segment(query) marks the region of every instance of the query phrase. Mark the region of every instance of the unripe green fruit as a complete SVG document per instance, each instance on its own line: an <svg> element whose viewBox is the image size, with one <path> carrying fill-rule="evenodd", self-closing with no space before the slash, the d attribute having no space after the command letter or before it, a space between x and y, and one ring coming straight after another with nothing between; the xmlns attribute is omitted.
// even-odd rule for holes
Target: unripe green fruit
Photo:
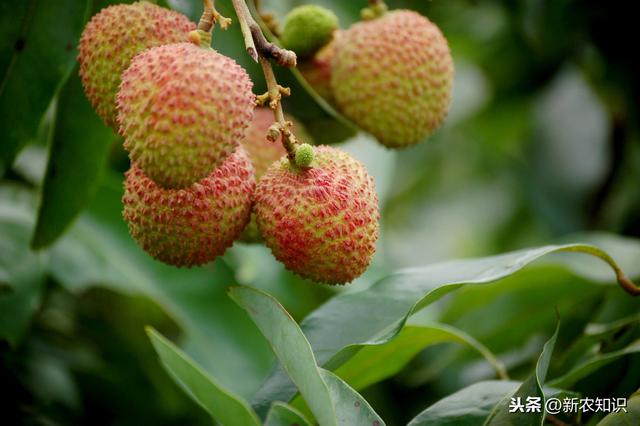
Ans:
<svg viewBox="0 0 640 426"><path fill-rule="evenodd" d="M306 168L310 167L314 159L314 150L312 146L308 144L302 144L297 147L295 154L295 162L297 166L302 168Z"/></svg>
<svg viewBox="0 0 640 426"><path fill-rule="evenodd" d="M249 220L255 183L253 169L245 151L240 147L206 178L185 189L163 189L150 179L133 163L131 169L126 173L123 215L128 224L130 233L140 246L155 259L176 266L192 266L201 265L213 260L227 249L239 235Z"/></svg>
<svg viewBox="0 0 640 426"><path fill-rule="evenodd" d="M257 184L255 195L255 211L260 232L274 256L290 270L305 278L327 284L345 284L360 276L367 268L374 252L379 228L378 198L375 192L373 181L362 164L343 151L327 146L314 147L315 159L311 168L304 169L291 165L287 157L273 164Z"/></svg>
<svg viewBox="0 0 640 426"><path fill-rule="evenodd" d="M188 33L195 28L195 24L189 21L187 17L179 13L143 1L128 5L122 4L110 6L102 10L91 19L84 29L80 39L78 60L80 65L80 74L85 93L96 111L108 126L115 126L116 116L116 96L121 79L121 74L129 65L133 57L144 50L157 46L185 41Z"/></svg>
<svg viewBox="0 0 640 426"><path fill-rule="evenodd" d="M396 10L374 20L357 23L343 33L336 45L332 69L331 82L336 103L341 111L363 129L376 137L380 142L389 147L400 148L420 142L435 132L446 116L451 98L454 68L449 48L446 40L437 26L416 12L405 10Z"/></svg>
<svg viewBox="0 0 640 426"><path fill-rule="evenodd" d="M242 142L242 145L248 153L255 171L256 179L259 180L269 167L275 162L279 160L287 154L280 140L272 142L267 140L266 136L269 128L274 122L274 115L271 109L264 107L254 109L254 118L247 129L245 137ZM240 240L247 243L260 242L261 238L256 224L254 215L252 213L252 219L241 235ZM300 142L313 143L313 141L306 131L303 125L289 115L285 114L285 119L292 122L293 126L292 130Z"/></svg>
<svg viewBox="0 0 640 426"><path fill-rule="evenodd" d="M332 11L322 7L314 5L306 5L297 7L290 11L285 18L281 39L282 45L287 49L293 50L299 58L304 58L312 55L331 40L332 34L338 27L338 18Z"/></svg>
<svg viewBox="0 0 640 426"><path fill-rule="evenodd" d="M206 177L234 151L244 136L246 128L252 120L255 96L252 92L252 84L245 70L233 60L209 48L202 48L190 43L177 43L153 48L136 56L128 69L124 72L118 98L120 132L125 138L125 148L129 151L131 159L143 170L148 177L164 188L184 188Z"/></svg>

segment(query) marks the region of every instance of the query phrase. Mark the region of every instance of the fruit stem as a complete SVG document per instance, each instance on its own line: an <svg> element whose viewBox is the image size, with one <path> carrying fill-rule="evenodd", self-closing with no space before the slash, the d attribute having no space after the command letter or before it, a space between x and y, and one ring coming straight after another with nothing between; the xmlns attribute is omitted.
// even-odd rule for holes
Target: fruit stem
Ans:
<svg viewBox="0 0 640 426"><path fill-rule="evenodd" d="M191 32L188 37L190 41L203 47L210 47L211 45L213 27L217 21L223 30L226 30L231 23L231 19L222 16L216 9L214 0L203 0L203 13L200 19L196 30Z"/></svg>
<svg viewBox="0 0 640 426"><path fill-rule="evenodd" d="M290 89L282 87L278 84L269 59L274 59L278 65L286 67L296 67L296 55L291 51L280 48L267 41L257 23L251 14L244 0L233 0L233 5L241 27L247 51L251 57L259 62L263 71L268 90L265 94L257 96L257 105L263 105L268 104L273 111L275 121L277 125L276 133L280 135L283 146L287 152L290 162L295 165L295 155L299 142L291 130L292 123L285 119L281 102L282 96L290 96Z"/></svg>
<svg viewBox="0 0 640 426"><path fill-rule="evenodd" d="M364 20L370 20L375 19L382 16L388 12L388 8L384 0L369 0L369 7L362 10L361 13L361 18Z"/></svg>

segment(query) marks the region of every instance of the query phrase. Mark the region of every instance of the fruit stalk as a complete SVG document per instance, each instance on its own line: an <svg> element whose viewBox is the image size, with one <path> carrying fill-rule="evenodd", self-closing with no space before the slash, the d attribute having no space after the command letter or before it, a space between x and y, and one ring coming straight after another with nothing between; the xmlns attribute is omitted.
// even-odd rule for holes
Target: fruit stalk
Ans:
<svg viewBox="0 0 640 426"><path fill-rule="evenodd" d="M258 61L262 68L268 90L266 94L258 96L258 104L267 104L274 111L274 118L285 149L291 162L295 162L295 154L298 144L297 139L291 130L291 123L285 120L281 102L282 96L290 96L290 89L281 87L277 82L269 59L274 59L280 66L291 67L296 67L296 55L291 51L282 49L267 41L257 23L252 16L244 0L233 0L233 5L241 27L247 51L251 57Z"/></svg>
<svg viewBox="0 0 640 426"><path fill-rule="evenodd" d="M216 21L224 31L230 24L232 20L223 16L215 9L215 0L203 0L203 12L197 26L195 38L189 39L202 47L210 47L212 39L212 31Z"/></svg>

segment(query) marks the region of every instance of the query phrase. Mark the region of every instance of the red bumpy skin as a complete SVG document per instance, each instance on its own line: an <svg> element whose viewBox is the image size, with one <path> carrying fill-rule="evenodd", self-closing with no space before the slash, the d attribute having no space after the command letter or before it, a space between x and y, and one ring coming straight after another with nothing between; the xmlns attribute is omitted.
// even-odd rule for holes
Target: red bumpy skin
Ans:
<svg viewBox="0 0 640 426"><path fill-rule="evenodd" d="M345 284L360 276L367 268L375 251L375 244L378 237L379 223L378 200L372 179L363 165L341 150L326 146L314 147L316 157L310 169L303 170L291 165L286 157L273 165L259 181L255 194L255 209L258 226L267 246L271 249L275 257L284 264L286 268L305 278L328 284Z"/></svg>
<svg viewBox="0 0 640 426"><path fill-rule="evenodd" d="M435 132L446 116L451 99L454 69L453 62L447 41L437 26L420 14L407 10L396 10L373 20L357 23L343 33L336 43L332 66L331 83L336 103L341 111L363 129L373 135L383 144L392 148L401 148L420 142Z"/></svg>
<svg viewBox="0 0 640 426"><path fill-rule="evenodd" d="M120 133L125 137L125 148L129 151L131 159L143 170L148 177L164 188L184 188L206 177L234 151L244 136L246 128L252 120L255 97L252 91L252 83L246 71L233 60L212 49L199 47L190 43L178 43L158 47L148 50L135 57L130 66L124 73L117 99L119 114Z"/></svg>
<svg viewBox="0 0 640 426"><path fill-rule="evenodd" d="M249 221L252 197L255 187L253 168L244 149L238 148L225 162L206 178L186 189L162 189L145 175L134 163L126 174L123 215L128 224L130 233L140 246L155 259L176 266L194 266L204 264L223 254L238 236Z"/></svg>
<svg viewBox="0 0 640 426"><path fill-rule="evenodd" d="M274 115L272 109L265 107L257 107L254 112L254 119L247 129L242 145L248 153L255 170L256 180L259 180L261 177L272 164L287 154L280 140L273 142L267 141L267 131L274 122ZM252 215L252 219L245 229L241 236L241 241L248 243L258 242L262 241L257 226L254 215ZM293 132L301 143L306 143L313 144L312 138L306 131L303 126L292 117L285 113L285 119L293 123Z"/></svg>
<svg viewBox="0 0 640 426"><path fill-rule="evenodd" d="M121 79L121 74L128 66L135 55L147 49L157 46L185 41L188 33L195 29L195 25L184 15L144 1L128 5L122 4L110 6L102 10L92 18L83 31L80 41L78 59L80 66L80 74L85 92L93 107L108 126L115 126L116 116L116 96Z"/></svg>

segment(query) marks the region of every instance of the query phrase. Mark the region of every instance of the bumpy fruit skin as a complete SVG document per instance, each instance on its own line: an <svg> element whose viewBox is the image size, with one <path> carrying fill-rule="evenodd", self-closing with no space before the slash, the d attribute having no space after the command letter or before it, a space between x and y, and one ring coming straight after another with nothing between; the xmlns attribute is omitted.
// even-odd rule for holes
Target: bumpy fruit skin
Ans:
<svg viewBox="0 0 640 426"><path fill-rule="evenodd" d="M255 108L253 120L247 129L245 137L241 144L248 153L255 171L256 180L259 180L269 167L275 162L287 155L286 151L279 140L274 142L269 142L266 138L269 127L274 123L274 115L271 109L265 107ZM254 215L252 215L252 219L241 235L240 240L247 243L262 242L257 226ZM285 114L285 119L293 123L293 131L300 142L313 144L313 141L306 131L303 125L289 115Z"/></svg>
<svg viewBox="0 0 640 426"><path fill-rule="evenodd" d="M360 276L366 269L375 251L375 244L378 237L379 223L378 200L372 179L363 165L341 150L326 146L319 146L315 148L315 158L310 169L302 169L292 166L286 157L274 164L260 180L256 188L254 209L261 234L276 258L284 264L286 268L305 278L328 284L345 284Z"/></svg>
<svg viewBox="0 0 640 426"><path fill-rule="evenodd" d="M119 113L120 132L125 138L125 148L129 151L131 159L143 170L148 177L164 188L184 188L206 177L234 151L245 134L245 130L253 118L254 98L251 81L245 70L233 60L211 49L202 48L190 43L176 43L153 48L136 56L122 77L121 87L117 98Z"/></svg>
<svg viewBox="0 0 640 426"><path fill-rule="evenodd" d="M295 8L289 12L285 18L281 39L282 45L287 49L293 50L299 58L303 58L311 56L323 46L331 40L332 34L338 27L338 18L331 10L315 5L303 5Z"/></svg>
<svg viewBox="0 0 640 426"><path fill-rule="evenodd" d="M130 233L142 248L154 258L171 265L187 267L201 265L213 260L227 249L239 235L249 220L251 208L252 195L255 188L255 180L252 166L246 152L240 147L219 167L204 179L185 189L163 189L150 179L133 163L131 169L126 173L123 215L128 224Z"/></svg>
<svg viewBox="0 0 640 426"><path fill-rule="evenodd" d="M384 145L394 148L405 147L419 142L433 133L441 124L447 113L451 97L454 67L447 41L437 26L416 12L405 10L396 10L376 19L355 24L343 33L336 47L332 68L331 82L336 102L340 110L362 128L373 135Z"/></svg>
<svg viewBox="0 0 640 426"><path fill-rule="evenodd" d="M147 49L157 46L185 41L188 33L195 29L195 24L181 14L144 1L128 5L122 4L109 6L94 16L86 26L80 39L78 60L80 65L80 74L85 92L93 107L108 126L115 126L116 116L116 96L121 79L121 74L128 66L135 55Z"/></svg>

